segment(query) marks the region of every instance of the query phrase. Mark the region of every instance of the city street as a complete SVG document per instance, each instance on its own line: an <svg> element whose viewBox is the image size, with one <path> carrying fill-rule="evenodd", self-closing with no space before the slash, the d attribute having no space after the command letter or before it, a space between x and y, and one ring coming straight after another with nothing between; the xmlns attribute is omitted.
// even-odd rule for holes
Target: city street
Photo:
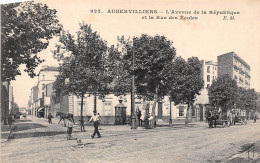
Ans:
<svg viewBox="0 0 260 163"><path fill-rule="evenodd" d="M49 125L46 119L41 119L34 117L29 117L26 119L22 119L15 123L14 128L13 138L8 141L2 141L1 146L1 162L7 163L16 162L85 162L249 162L254 158L256 163L260 152L259 148L260 144L260 123L252 123L251 121L246 125L239 125L223 128L219 126L216 128L209 128L205 122L191 123L187 128L182 124L174 124L171 128L166 126L161 126L154 129L144 129L140 127L136 130L131 130L129 126L102 126L101 132L102 138L98 138L91 139L90 135L93 133L93 127L89 125L86 128L87 132L80 132L79 126L75 125L72 136L75 140L66 141L66 128L62 124L57 124L57 119L54 119L54 124ZM252 150L248 153L249 147L254 147L254 153ZM82 141L80 144L75 138ZM1 139L4 139L4 134Z"/></svg>

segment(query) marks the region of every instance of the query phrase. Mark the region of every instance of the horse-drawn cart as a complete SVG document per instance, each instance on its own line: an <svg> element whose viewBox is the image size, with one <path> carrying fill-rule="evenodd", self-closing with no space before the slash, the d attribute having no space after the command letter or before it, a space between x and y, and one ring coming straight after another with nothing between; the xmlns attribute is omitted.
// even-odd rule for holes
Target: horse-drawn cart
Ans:
<svg viewBox="0 0 260 163"><path fill-rule="evenodd" d="M236 123L240 123L242 125L246 125L247 123L247 121L246 117L242 116L236 116L235 119L234 125Z"/></svg>
<svg viewBox="0 0 260 163"><path fill-rule="evenodd" d="M229 127L230 125L230 121L228 117L227 116L223 116L222 114L217 111L208 111L207 114L207 119L209 127L215 127L215 129L217 125L222 125L222 127Z"/></svg>
<svg viewBox="0 0 260 163"><path fill-rule="evenodd" d="M240 123L242 125L246 125L247 124L247 120L246 111L244 110L236 109L232 111L233 117L234 117L233 120L234 118L233 122L234 126L236 123Z"/></svg>

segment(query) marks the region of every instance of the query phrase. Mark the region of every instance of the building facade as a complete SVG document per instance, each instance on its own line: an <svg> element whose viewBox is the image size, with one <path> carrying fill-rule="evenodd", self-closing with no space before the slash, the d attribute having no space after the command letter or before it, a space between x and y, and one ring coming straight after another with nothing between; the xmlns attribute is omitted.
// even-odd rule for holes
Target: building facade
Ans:
<svg viewBox="0 0 260 163"><path fill-rule="evenodd" d="M218 76L221 76L226 74L230 75L231 78L236 80L239 87L244 87L242 88L249 89L250 87L250 77L251 79L250 72L250 66L236 54L233 52L229 52L231 53L228 53L218 56Z"/></svg>
<svg viewBox="0 0 260 163"><path fill-rule="evenodd" d="M43 66L38 75L38 81L36 85L31 90L31 95L30 99L32 100L30 104L32 112L35 116L42 117L46 117L47 115L47 107L44 107L44 93L45 85L52 83L56 80L56 78L59 74L58 68L56 67Z"/></svg>
<svg viewBox="0 0 260 163"><path fill-rule="evenodd" d="M201 94L196 97L196 101L194 103L196 106L195 111L192 112L195 112L195 117L196 121L204 121L205 119L205 110L206 112L208 105L209 107L208 89L211 85L214 79L215 80L216 80L218 72L218 65L216 62L210 61L200 60L202 67L201 74L203 78L204 84L204 86L200 93Z"/></svg>
<svg viewBox="0 0 260 163"><path fill-rule="evenodd" d="M6 123L7 125L7 117L8 117L10 113L15 113L14 110L14 103L13 88L10 83L11 82L6 81L1 83L1 119L5 125Z"/></svg>

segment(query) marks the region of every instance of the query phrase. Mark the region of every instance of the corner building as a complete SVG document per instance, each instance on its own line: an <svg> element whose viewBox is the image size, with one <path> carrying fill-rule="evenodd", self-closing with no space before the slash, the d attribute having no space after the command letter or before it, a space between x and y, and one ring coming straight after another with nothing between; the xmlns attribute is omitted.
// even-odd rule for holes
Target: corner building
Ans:
<svg viewBox="0 0 260 163"><path fill-rule="evenodd" d="M231 52L218 56L218 77L222 76L223 75L228 74L232 77L231 78L236 80L239 87L244 87L242 88L249 89L250 87L250 77L251 79L250 72L250 66L242 59L236 54L234 52Z"/></svg>

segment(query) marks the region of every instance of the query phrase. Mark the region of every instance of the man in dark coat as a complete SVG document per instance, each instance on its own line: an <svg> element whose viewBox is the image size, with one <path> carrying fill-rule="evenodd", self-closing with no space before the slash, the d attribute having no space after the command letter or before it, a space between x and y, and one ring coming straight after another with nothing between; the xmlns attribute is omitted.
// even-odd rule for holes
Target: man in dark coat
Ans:
<svg viewBox="0 0 260 163"><path fill-rule="evenodd" d="M138 109L137 115L138 119L139 127L141 124L141 117L142 115L140 110Z"/></svg>
<svg viewBox="0 0 260 163"><path fill-rule="evenodd" d="M48 118L49 125L50 124L52 124L52 120L53 116L52 117L51 113L49 113Z"/></svg>

